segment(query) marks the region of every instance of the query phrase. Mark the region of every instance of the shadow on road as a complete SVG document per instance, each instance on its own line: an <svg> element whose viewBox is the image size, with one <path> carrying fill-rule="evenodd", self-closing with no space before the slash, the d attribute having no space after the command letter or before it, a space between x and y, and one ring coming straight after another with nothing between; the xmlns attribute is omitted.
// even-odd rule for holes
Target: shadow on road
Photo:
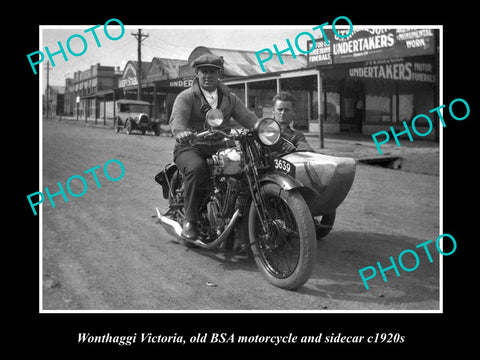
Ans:
<svg viewBox="0 0 480 360"><path fill-rule="evenodd" d="M409 303L416 303L439 301L439 255L433 242L428 246L433 262L430 262L424 249L415 247L429 239L422 240L401 236L386 235L375 233L339 231L332 233L318 243L317 263L310 281L298 292L331 299L375 303L386 305L404 304L407 308ZM401 268L398 261L399 254L406 249L414 250L418 255L418 266L415 270L408 272ZM368 282L368 291L358 271L368 266L376 267L376 276ZM405 268L414 269L417 262L411 253L407 253L401 257ZM385 271L387 282L383 279L377 264L379 262L384 270L392 266L390 256L392 256L399 271L399 278L393 268ZM372 271L365 271L365 277L371 276Z"/></svg>
<svg viewBox="0 0 480 360"><path fill-rule="evenodd" d="M433 242L428 246L433 262L430 262L423 248L415 248L420 244L430 239L418 239L409 237L366 232L344 231L334 231L325 238L318 242L317 255L317 261L310 279L303 287L295 292L300 295L310 296L332 302L348 302L347 307L352 310L375 308L402 310L409 309L417 309L438 310L439 298L439 255ZM214 251L197 248L192 248L185 250L215 261L226 271L255 272L262 277L254 261L249 259L248 256L230 251ZM418 255L418 267L411 272L407 272L399 266L398 257L406 249L414 250ZM377 272L376 276L368 282L369 289L367 291L358 270L368 266L374 266ZM415 268L416 261L412 254L408 253L402 257L402 262L405 268L410 269ZM390 256L392 256L400 274L398 278L393 268L384 272L388 282L383 281L377 262L385 269L392 266ZM366 278L371 275L369 271L364 273ZM185 246L176 240L172 243Z"/></svg>

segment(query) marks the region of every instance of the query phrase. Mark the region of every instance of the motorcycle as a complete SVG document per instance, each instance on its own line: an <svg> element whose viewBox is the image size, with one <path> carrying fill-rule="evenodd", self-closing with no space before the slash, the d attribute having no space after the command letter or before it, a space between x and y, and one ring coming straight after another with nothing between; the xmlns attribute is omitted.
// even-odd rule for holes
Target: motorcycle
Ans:
<svg viewBox="0 0 480 360"><path fill-rule="evenodd" d="M206 197L201 206L202 219L198 222L199 237L193 241L182 238L182 225L184 220L183 197L183 176L174 163L167 164L154 178L162 187L164 199L168 199L168 209L164 215L156 208L157 216L167 232L184 241L186 245L207 249L240 247L253 257L258 267L268 282L283 289L294 290L300 288L310 277L316 262L317 239L329 233L335 218L335 211L348 194L354 179L356 165L354 159L329 156L311 152L294 152L274 158L269 149L281 139L280 126L273 118L261 118L252 129L222 129L223 115L219 109L211 109L206 116L207 129L196 133L195 139L221 138L222 148L206 160L211 174Z"/></svg>

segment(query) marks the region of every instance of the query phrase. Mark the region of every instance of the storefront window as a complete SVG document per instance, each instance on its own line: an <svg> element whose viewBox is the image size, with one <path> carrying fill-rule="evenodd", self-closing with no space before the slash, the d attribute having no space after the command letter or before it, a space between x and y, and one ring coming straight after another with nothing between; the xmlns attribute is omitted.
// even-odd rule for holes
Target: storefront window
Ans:
<svg viewBox="0 0 480 360"><path fill-rule="evenodd" d="M408 83L398 83L399 117L400 121L405 121L410 122L413 117L419 114L428 114L430 109L435 108L433 93L434 95L434 89L433 84L418 82L412 82Z"/></svg>
<svg viewBox="0 0 480 360"><path fill-rule="evenodd" d="M399 94L398 96L399 104L399 108L398 112L400 121L409 121L413 116L414 110L414 106L413 102L414 98L413 94Z"/></svg>
<svg viewBox="0 0 480 360"><path fill-rule="evenodd" d="M326 116L325 121L332 122L338 122L340 118L340 93L338 92L327 92L326 95Z"/></svg>
<svg viewBox="0 0 480 360"><path fill-rule="evenodd" d="M389 96L379 95L374 95L366 94L366 118L367 122L391 122L391 100Z"/></svg>
<svg viewBox="0 0 480 360"><path fill-rule="evenodd" d="M395 85L396 84L390 82L390 83L379 81L371 81L367 80L365 83L365 118L367 123L376 123L395 122L397 118L396 115Z"/></svg>

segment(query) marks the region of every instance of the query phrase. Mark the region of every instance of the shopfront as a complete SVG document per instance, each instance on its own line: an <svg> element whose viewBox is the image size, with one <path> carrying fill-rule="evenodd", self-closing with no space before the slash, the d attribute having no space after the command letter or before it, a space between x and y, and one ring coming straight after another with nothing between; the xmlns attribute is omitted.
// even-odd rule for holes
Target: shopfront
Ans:
<svg viewBox="0 0 480 360"><path fill-rule="evenodd" d="M391 127L403 129L402 121L409 122L416 114L424 113L438 105L439 68L438 63L438 29L389 29L383 28L367 29L355 29L352 35L344 39L339 38L327 30L327 36L330 41L328 47L323 40L316 41L316 47L308 56L308 67L318 69L321 80L321 116L326 132L355 132L370 134ZM432 132L431 137L437 136L436 132Z"/></svg>
<svg viewBox="0 0 480 360"><path fill-rule="evenodd" d="M276 94L281 91L288 91L294 95L296 99L294 126L297 129L308 131L310 120L318 118L317 101L317 77L318 71L314 70L303 69L276 73L264 75L229 79L224 81L227 86L232 89L251 111L255 113L258 118L262 117L273 116L273 99Z"/></svg>
<svg viewBox="0 0 480 360"><path fill-rule="evenodd" d="M142 77L141 100L150 102L152 105L152 117L158 120L162 123L167 123L173 106L174 101L179 92L191 86L193 77L178 77L179 67L185 64L185 60L158 58L154 57L151 62L142 62ZM135 61L130 61L126 64L123 75L119 81L119 87L122 91L122 98L131 99L138 99L138 63Z"/></svg>

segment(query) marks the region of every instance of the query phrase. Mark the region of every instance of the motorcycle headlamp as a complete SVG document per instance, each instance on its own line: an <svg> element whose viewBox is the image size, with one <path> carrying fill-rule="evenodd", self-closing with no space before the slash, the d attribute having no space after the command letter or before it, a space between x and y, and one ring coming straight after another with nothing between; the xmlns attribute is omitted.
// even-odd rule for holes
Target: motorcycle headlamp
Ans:
<svg viewBox="0 0 480 360"><path fill-rule="evenodd" d="M219 127L223 122L223 114L221 110L219 109L210 109L206 114L206 119L207 125L211 127L212 128Z"/></svg>
<svg viewBox="0 0 480 360"><path fill-rule="evenodd" d="M264 145L268 146L275 145L279 141L281 134L280 130L280 126L277 121L271 118L261 118L255 125L254 129L257 140Z"/></svg>

